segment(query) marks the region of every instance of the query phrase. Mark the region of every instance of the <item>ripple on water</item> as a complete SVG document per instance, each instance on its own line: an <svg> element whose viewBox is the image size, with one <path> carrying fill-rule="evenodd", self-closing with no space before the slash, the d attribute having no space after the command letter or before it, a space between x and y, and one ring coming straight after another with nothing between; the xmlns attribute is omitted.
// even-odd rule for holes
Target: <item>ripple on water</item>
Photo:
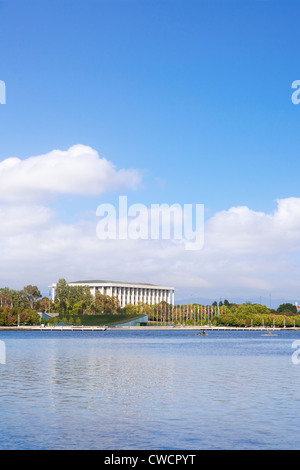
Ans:
<svg viewBox="0 0 300 470"><path fill-rule="evenodd" d="M108 332L46 332L6 333L0 337L6 343L7 364L0 367L0 448L36 449L40 448L93 449L195 449L298 448L300 366L293 365L291 344L300 334L296 332L279 332L276 338L263 338L260 332L211 332L208 337L198 339L193 331L141 332Z"/></svg>

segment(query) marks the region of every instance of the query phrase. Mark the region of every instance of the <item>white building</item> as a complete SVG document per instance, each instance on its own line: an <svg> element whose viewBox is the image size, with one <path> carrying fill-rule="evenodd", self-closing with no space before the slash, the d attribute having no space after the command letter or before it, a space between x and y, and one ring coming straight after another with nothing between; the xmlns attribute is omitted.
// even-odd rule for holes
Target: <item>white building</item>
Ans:
<svg viewBox="0 0 300 470"><path fill-rule="evenodd" d="M73 286L89 286L92 295L95 296L97 292L106 295L118 297L122 309L128 303L136 305L140 302L151 305L164 301L170 304L174 305L174 293L175 291L173 287L169 287L154 285L153 284L125 283L112 281L98 280L94 281L84 281L68 282L68 285ZM54 300L56 284L52 284L52 300Z"/></svg>

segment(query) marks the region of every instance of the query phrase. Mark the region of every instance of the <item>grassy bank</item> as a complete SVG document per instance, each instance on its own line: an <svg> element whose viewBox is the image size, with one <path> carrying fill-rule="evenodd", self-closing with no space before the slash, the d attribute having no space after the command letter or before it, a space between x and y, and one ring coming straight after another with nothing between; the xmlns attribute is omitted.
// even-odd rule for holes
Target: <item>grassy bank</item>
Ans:
<svg viewBox="0 0 300 470"><path fill-rule="evenodd" d="M77 321L80 320L80 325L87 326L113 326L113 325L134 320L141 317L141 315L115 314L111 315L107 315L103 314L104 315L72 315L72 317L64 316L60 316L60 320L64 319L67 320L67 324L71 324L76 325Z"/></svg>

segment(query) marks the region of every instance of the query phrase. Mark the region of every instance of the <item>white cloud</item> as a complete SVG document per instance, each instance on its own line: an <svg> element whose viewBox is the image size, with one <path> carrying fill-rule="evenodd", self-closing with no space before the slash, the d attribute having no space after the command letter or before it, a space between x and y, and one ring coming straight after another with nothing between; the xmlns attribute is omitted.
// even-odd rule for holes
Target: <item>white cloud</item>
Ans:
<svg viewBox="0 0 300 470"><path fill-rule="evenodd" d="M263 212L254 211L245 206L239 207L234 207L226 211L221 211L209 220L206 226L206 239L209 247L212 249L217 246L222 249L237 255L249 253L263 254L300 250L300 198L288 198L276 201L278 205L273 214L266 214Z"/></svg>
<svg viewBox="0 0 300 470"><path fill-rule="evenodd" d="M52 223L53 211L49 208L37 205L20 205L16 206L12 205L2 205L0 208L0 237L5 238L13 238L17 235L36 231L40 232L44 227L48 227Z"/></svg>
<svg viewBox="0 0 300 470"><path fill-rule="evenodd" d="M44 155L30 157L24 160L16 158L8 158L0 163L0 200L13 202L36 201L54 196L58 194L72 194L88 196L95 196L107 191L126 188L135 189L141 181L141 177L138 171L134 169L124 169L116 170L113 164L104 158L100 158L97 152L90 147L82 145L74 145L65 151L54 150Z"/></svg>
<svg viewBox="0 0 300 470"><path fill-rule="evenodd" d="M70 280L96 278L148 282L174 286L182 296L221 297L241 296L280 295L300 301L300 271L298 263L300 248L300 198L278 199L276 210L270 214L259 211L254 211L247 207L234 207L217 213L206 222L204 249L197 251L187 252L183 240L98 240L96 232L98 218L83 220L70 224L57 220L57 214L46 207L25 201L21 204L3 203L0 207L0 241L1 245L0 286L8 285L19 288L26 284L37 284L45 293L49 284L62 277ZM19 167L18 182L21 176L30 175L33 187L28 189L34 199L40 191L44 195L64 192L79 192L77 186L81 180L80 191L85 187L89 194L107 189L113 181L116 188L125 183L126 170L122 173L116 171L111 163L99 158L96 152L88 147L76 146L65 152L54 151L43 157L33 157L23 162L8 159L0 164L0 170L6 171L7 181L12 178L11 169ZM46 175L58 173L63 176L71 172L65 188L63 177L49 183ZM11 181L11 186L1 187L0 196L8 192L12 198L17 184ZM40 185L35 181L38 176L48 181ZM91 173L91 167L99 169L99 175ZM25 192L24 183L18 195ZM70 161L75 161L73 174ZM136 183L140 179L136 173Z"/></svg>

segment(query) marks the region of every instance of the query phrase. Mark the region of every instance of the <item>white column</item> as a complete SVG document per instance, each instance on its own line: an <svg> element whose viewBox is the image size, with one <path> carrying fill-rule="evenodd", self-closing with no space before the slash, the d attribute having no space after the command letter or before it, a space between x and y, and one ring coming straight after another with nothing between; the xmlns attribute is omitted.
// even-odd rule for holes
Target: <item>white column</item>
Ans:
<svg viewBox="0 0 300 470"><path fill-rule="evenodd" d="M123 287L120 287L120 300L121 298L120 302L122 309L125 305L124 304L124 294Z"/></svg>
<svg viewBox="0 0 300 470"><path fill-rule="evenodd" d="M134 288L130 288L130 303L134 305L135 303L135 290Z"/></svg>

